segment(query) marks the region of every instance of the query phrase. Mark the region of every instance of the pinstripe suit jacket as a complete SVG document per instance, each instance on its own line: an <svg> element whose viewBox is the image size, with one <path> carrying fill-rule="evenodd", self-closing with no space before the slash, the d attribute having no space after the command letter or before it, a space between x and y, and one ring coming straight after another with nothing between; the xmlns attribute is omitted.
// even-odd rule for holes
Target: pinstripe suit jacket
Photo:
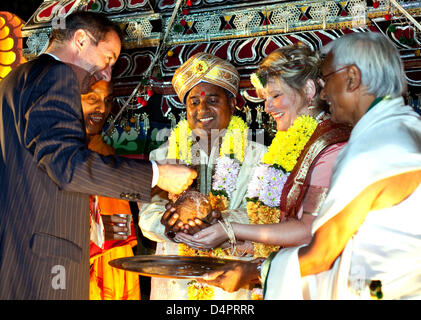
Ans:
<svg viewBox="0 0 421 320"><path fill-rule="evenodd" d="M41 56L13 70L0 84L0 142L1 152L0 175L0 299L88 299L89 282L89 193L128 200L150 200L150 190L152 178L151 162L111 157L104 157L90 151L85 143L85 136L80 99L80 88L72 68L48 55Z"/></svg>

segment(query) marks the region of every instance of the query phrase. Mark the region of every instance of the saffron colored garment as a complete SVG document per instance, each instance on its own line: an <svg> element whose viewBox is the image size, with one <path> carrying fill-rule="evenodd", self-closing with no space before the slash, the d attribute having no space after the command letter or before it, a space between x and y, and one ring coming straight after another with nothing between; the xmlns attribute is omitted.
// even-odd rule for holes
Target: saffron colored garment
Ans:
<svg viewBox="0 0 421 320"><path fill-rule="evenodd" d="M125 240L109 240L104 242L100 247L91 241L90 260L90 275L89 300L140 300L140 294L139 275L135 273L126 271L111 267L108 262L114 259L133 256L132 247L137 244L133 222L131 222L131 235ZM131 215L130 205L128 201L111 198L96 196L91 196L91 216L94 220L103 215L124 214ZM89 145L90 149L99 153L106 155L113 153L113 148L103 142L101 135L97 135L91 138Z"/></svg>
<svg viewBox="0 0 421 320"><path fill-rule="evenodd" d="M265 299L370 299L368 284L373 280L381 280L384 299L421 299L421 216L418 211L421 200L421 185L408 198L393 207L369 212L356 234L348 242L342 253L335 261L332 267L327 271L301 278L298 256L299 247L283 249L271 260L266 260L262 268L268 270L265 282ZM312 230L313 234L330 219L336 215L359 194L367 187L377 181L403 173L421 169L421 117L415 113L411 107L405 105L402 97L389 100L383 100L365 114L353 129L348 143L339 156L335 165L329 192L318 216L314 222Z"/></svg>

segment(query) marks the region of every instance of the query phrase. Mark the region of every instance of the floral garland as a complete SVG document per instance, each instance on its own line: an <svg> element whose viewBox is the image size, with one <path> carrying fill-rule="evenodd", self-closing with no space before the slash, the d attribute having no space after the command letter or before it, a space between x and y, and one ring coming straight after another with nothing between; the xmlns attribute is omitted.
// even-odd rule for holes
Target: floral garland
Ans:
<svg viewBox="0 0 421 320"><path fill-rule="evenodd" d="M230 198L235 189L236 182L243 160L244 162L245 152L248 142L247 137L249 128L243 120L237 116L232 116L221 144L219 155L215 167L215 172L212 179L212 189L209 195L209 198L212 208L221 211L225 211L228 207ZM192 131L188 124L187 120L181 120L174 129L169 138L168 159L180 159L191 165L192 159L191 150L193 142ZM199 250L193 249L184 244L178 244L178 254L185 256L200 256L225 257L229 255L229 249L218 248L211 250ZM214 293L214 289L206 285L202 285L195 281L191 281L188 285L188 299L212 299Z"/></svg>
<svg viewBox="0 0 421 320"><path fill-rule="evenodd" d="M281 219L279 206L281 194L286 181L290 173L295 166L298 159L306 144L317 127L318 123L313 117L304 115L297 118L291 127L286 131L278 131L267 151L262 159L262 163L258 165L249 184L247 194L248 201L247 206L247 213L251 224L268 224L279 223ZM271 252L279 250L279 246L260 244L262 243L254 243L254 257L267 257Z"/></svg>

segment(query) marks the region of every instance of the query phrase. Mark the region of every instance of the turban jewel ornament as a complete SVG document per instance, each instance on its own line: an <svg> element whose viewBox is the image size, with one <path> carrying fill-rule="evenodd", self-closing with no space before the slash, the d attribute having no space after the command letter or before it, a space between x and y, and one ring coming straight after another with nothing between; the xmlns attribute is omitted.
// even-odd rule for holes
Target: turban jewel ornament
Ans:
<svg viewBox="0 0 421 320"><path fill-rule="evenodd" d="M185 99L188 92L194 87L200 83L204 82L219 86L229 91L235 96L237 95L240 81L240 77L238 72L232 64L225 60L211 54L200 52L191 57L175 71L172 81L172 84L181 102L185 103Z"/></svg>

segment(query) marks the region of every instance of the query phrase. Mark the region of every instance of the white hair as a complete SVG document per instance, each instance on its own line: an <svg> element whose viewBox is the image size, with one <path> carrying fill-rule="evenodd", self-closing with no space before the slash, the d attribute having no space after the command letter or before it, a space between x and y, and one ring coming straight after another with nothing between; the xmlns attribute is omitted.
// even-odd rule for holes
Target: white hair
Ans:
<svg viewBox="0 0 421 320"><path fill-rule="evenodd" d="M399 53L391 41L381 34L374 32L357 32L345 35L329 43L321 49L323 54L328 54L330 51L333 55L332 67L336 70L341 67L348 65L356 65L359 69L361 73L362 83L367 89L369 94L379 97L390 95L394 98L403 95L407 88L407 84L402 61Z"/></svg>

